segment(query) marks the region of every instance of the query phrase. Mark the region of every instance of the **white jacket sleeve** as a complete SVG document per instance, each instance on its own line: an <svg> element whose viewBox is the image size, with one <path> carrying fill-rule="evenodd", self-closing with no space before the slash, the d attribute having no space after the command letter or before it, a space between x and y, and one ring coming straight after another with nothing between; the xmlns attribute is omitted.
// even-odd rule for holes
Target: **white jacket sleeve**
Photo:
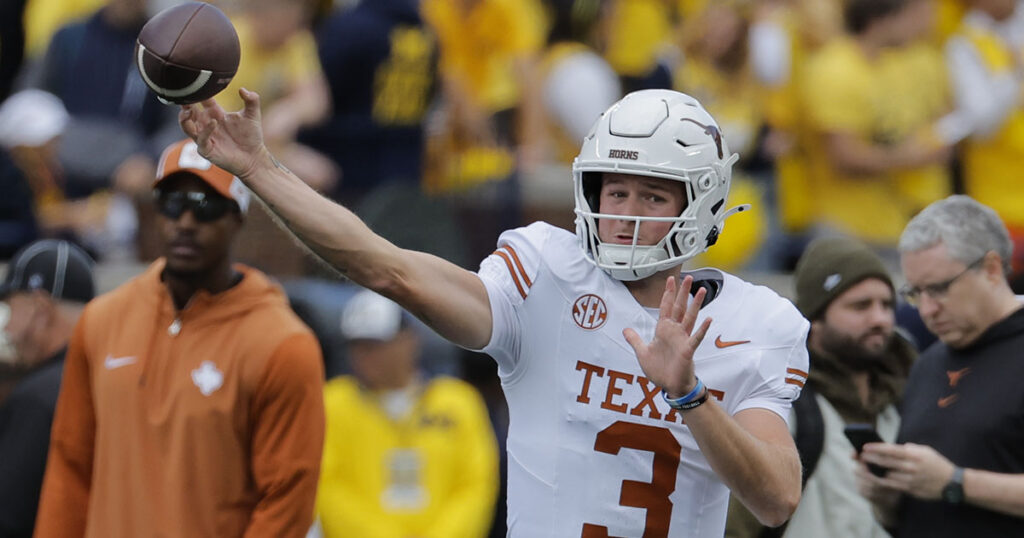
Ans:
<svg viewBox="0 0 1024 538"><path fill-rule="evenodd" d="M953 37L948 41L945 52L959 120L963 122L973 137L985 138L995 133L1020 104L1020 80L1018 74L1012 70L993 72L986 66L976 48L964 37Z"/></svg>

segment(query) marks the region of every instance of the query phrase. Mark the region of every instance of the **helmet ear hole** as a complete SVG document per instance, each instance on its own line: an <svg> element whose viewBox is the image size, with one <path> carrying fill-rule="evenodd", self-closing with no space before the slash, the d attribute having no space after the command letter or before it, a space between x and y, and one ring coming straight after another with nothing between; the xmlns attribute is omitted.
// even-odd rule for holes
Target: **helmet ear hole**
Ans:
<svg viewBox="0 0 1024 538"><path fill-rule="evenodd" d="M696 233L691 232L684 235L681 242L684 250L689 250L693 248L697 245L698 238Z"/></svg>
<svg viewBox="0 0 1024 538"><path fill-rule="evenodd" d="M708 173L703 175L698 179L697 183L699 190L703 192L711 190L715 187L715 179L712 173Z"/></svg>
<svg viewBox="0 0 1024 538"><path fill-rule="evenodd" d="M599 205L600 194L602 185L602 172L582 172L582 188L585 200L590 207L591 211L597 212L600 210Z"/></svg>

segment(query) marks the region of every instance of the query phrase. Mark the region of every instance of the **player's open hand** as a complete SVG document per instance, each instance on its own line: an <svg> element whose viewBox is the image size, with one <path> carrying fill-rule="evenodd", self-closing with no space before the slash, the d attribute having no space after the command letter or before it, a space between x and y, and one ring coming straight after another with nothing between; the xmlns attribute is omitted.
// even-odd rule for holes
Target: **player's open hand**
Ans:
<svg viewBox="0 0 1024 538"><path fill-rule="evenodd" d="M700 326L695 329L696 320L707 290L700 288L691 299L690 294L693 278L687 275L677 290L676 277L668 277L660 306L659 318L654 337L649 343L645 343L634 329L628 328L623 331L624 336L635 352L641 367L648 379L666 391L670 397L679 397L691 391L696 383L693 356L710 326L711 318L706 318Z"/></svg>
<svg viewBox="0 0 1024 538"><path fill-rule="evenodd" d="M265 151L261 126L260 100L257 93L240 88L239 94L245 104L241 111L227 113L213 98L196 105L183 105L179 113L179 122L185 134L196 142L200 154L218 166L244 179L252 172Z"/></svg>

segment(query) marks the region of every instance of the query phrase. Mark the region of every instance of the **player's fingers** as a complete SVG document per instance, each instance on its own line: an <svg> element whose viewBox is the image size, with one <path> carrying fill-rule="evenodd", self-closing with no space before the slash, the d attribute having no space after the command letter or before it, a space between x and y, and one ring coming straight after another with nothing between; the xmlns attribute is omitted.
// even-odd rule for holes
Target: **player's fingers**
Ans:
<svg viewBox="0 0 1024 538"><path fill-rule="evenodd" d="M244 104L243 115L249 119L258 121L260 118L260 99L257 93L244 88L239 88L239 95L242 99Z"/></svg>
<svg viewBox="0 0 1024 538"><path fill-rule="evenodd" d="M179 119L183 118L192 120L193 121L198 121L202 118L201 109L198 107L191 105L182 105L179 114Z"/></svg>
<svg viewBox="0 0 1024 538"><path fill-rule="evenodd" d="M676 283L674 277L670 276L666 280L665 290L661 299L659 306L659 317L663 319L672 317L672 311L675 294Z"/></svg>
<svg viewBox="0 0 1024 538"><path fill-rule="evenodd" d="M191 120L187 120L180 124L182 129L186 136L194 140L195 140L197 133L197 129L194 122Z"/></svg>
<svg viewBox="0 0 1024 538"><path fill-rule="evenodd" d="M642 339L634 329L630 328L625 328L622 333L625 339L634 350L638 357L645 345Z"/></svg>
<svg viewBox="0 0 1024 538"><path fill-rule="evenodd" d="M710 317L707 317L698 328L696 332L692 335L691 339L692 343L694 349L700 345L706 335L708 331L712 321Z"/></svg>
<svg viewBox="0 0 1024 538"><path fill-rule="evenodd" d="M197 145L204 157L206 157L210 149L210 140L216 130L219 122L213 119L205 124L195 138Z"/></svg>
<svg viewBox="0 0 1024 538"><path fill-rule="evenodd" d="M679 289L675 294L674 298L672 314L672 319L678 322L682 320L686 310L687 302L692 285L693 277L688 275L682 279L682 283Z"/></svg>
<svg viewBox="0 0 1024 538"><path fill-rule="evenodd" d="M196 129L194 121L188 118L184 117L179 114L179 124L183 132L190 138L194 138L195 131Z"/></svg>
<svg viewBox="0 0 1024 538"><path fill-rule="evenodd" d="M707 292L707 289L702 287L695 293L692 300L691 300L681 321L687 333L692 333L700 309Z"/></svg>
<svg viewBox="0 0 1024 538"><path fill-rule="evenodd" d="M205 112L207 116L218 121L223 121L227 114L217 101L212 98L203 101L203 112Z"/></svg>
<svg viewBox="0 0 1024 538"><path fill-rule="evenodd" d="M187 106L182 106L178 116L179 124L187 136L194 138L198 130L197 123L197 115L194 107L186 105Z"/></svg>

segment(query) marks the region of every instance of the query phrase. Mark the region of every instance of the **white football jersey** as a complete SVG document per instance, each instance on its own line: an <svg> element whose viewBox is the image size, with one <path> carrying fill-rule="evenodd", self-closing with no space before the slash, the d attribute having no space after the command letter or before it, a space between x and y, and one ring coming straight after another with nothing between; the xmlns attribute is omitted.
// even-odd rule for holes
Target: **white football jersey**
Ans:
<svg viewBox="0 0 1024 538"><path fill-rule="evenodd" d="M614 279L585 259L574 234L541 222L501 234L496 251L482 262L479 274L488 291L493 315L492 341L482 350L496 359L510 413L508 440L508 524L510 537L609 537L722 537L730 492L709 466L678 412L673 412L654 385L646 379L633 351L622 335L623 328L632 327L647 341L652 339L659 312L639 305L622 282ZM769 289L713 269L698 272L712 277L718 294L701 311L698 325L706 315L714 319L695 357L696 373L730 416L748 407L770 409L788 421L791 403L799 394L809 370L806 340L809 325L792 304Z"/></svg>

